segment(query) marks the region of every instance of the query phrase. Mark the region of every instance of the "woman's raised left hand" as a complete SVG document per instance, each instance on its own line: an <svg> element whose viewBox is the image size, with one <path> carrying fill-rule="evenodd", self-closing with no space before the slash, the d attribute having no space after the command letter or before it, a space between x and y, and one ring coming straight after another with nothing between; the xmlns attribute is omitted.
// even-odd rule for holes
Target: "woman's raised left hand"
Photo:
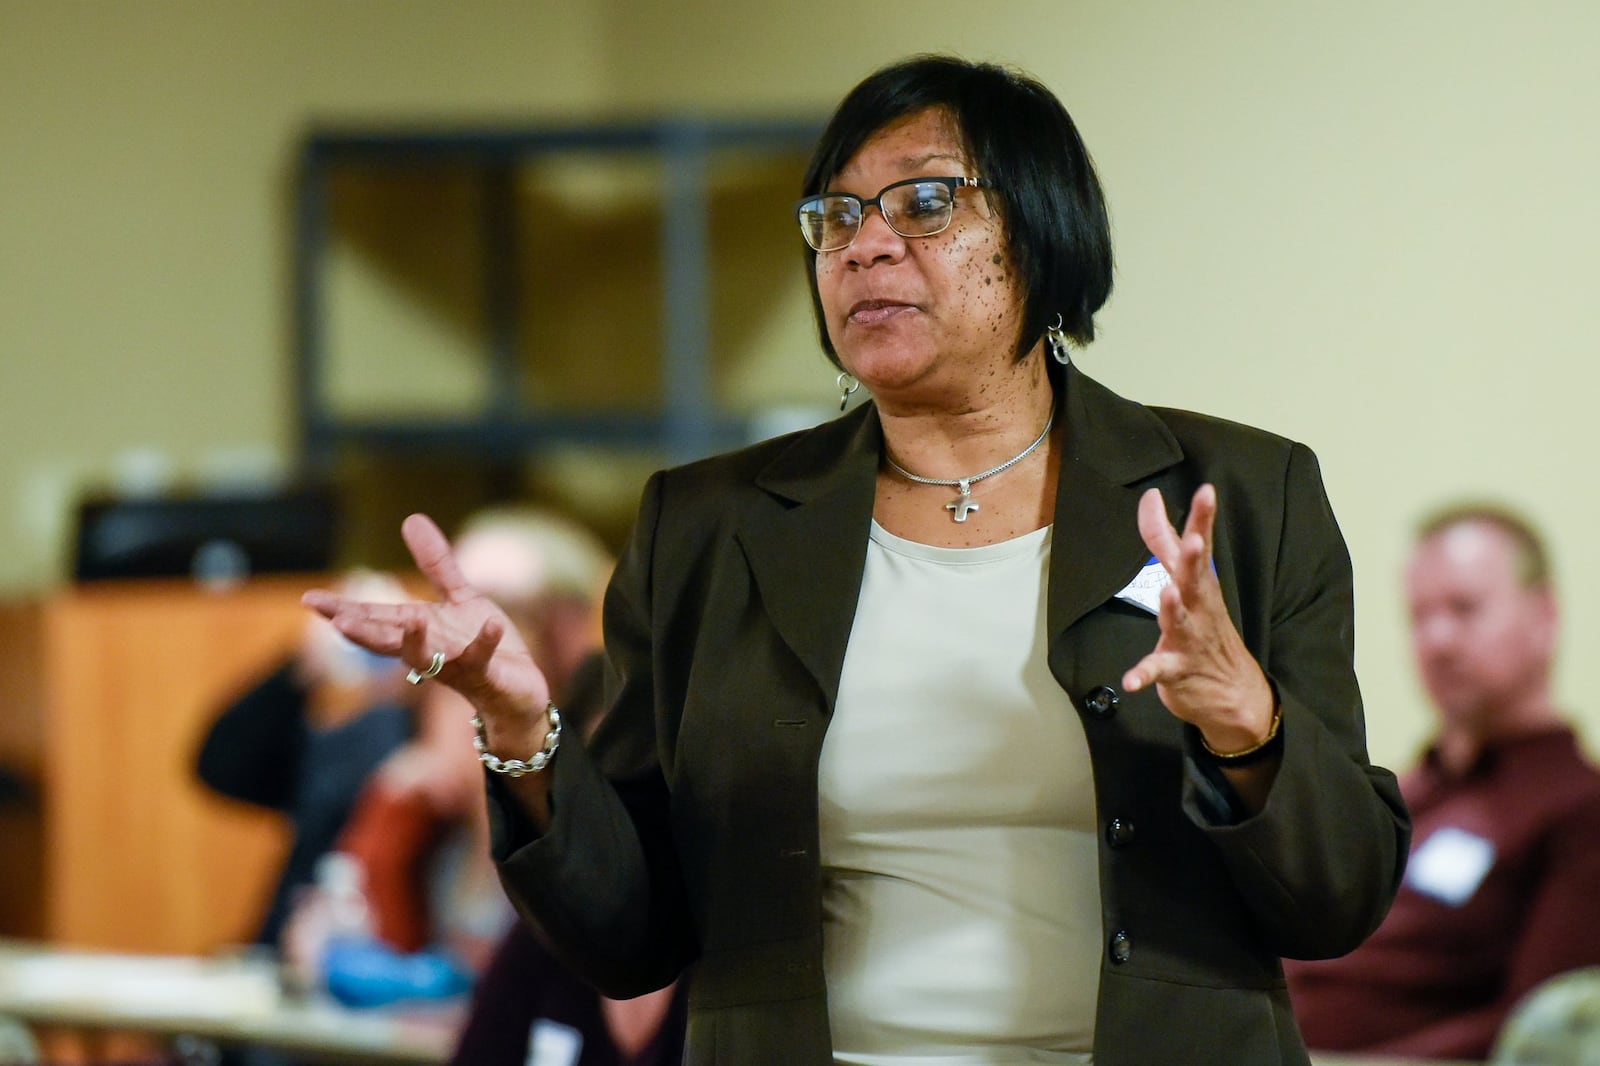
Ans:
<svg viewBox="0 0 1600 1066"><path fill-rule="evenodd" d="M1213 535L1217 504L1216 489L1205 483L1195 492L1182 536L1168 519L1160 489L1150 489L1140 498L1138 524L1142 539L1172 580L1161 592L1159 615L1160 637L1154 648L1123 675L1124 689L1134 693L1154 684L1160 700L1175 716L1200 728L1209 748L1224 753L1251 749L1268 737L1274 713L1274 693L1229 616L1212 560Z"/></svg>

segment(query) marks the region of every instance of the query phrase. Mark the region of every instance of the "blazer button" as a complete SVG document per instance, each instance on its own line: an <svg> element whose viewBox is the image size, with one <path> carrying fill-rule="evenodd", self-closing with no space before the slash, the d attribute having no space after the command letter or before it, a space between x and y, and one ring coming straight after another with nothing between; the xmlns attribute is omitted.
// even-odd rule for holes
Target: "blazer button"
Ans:
<svg viewBox="0 0 1600 1066"><path fill-rule="evenodd" d="M1105 833L1108 844L1113 848L1120 848L1132 843L1136 836L1136 830L1133 822L1120 818L1112 818L1106 825Z"/></svg>
<svg viewBox="0 0 1600 1066"><path fill-rule="evenodd" d="M1109 948L1111 960L1118 965L1128 962L1132 953L1132 942L1130 934L1124 930L1119 930L1111 938Z"/></svg>
<svg viewBox="0 0 1600 1066"><path fill-rule="evenodd" d="M1120 700L1115 690L1108 686L1101 685L1093 689L1082 698L1081 704L1085 712L1098 719L1106 719L1115 714Z"/></svg>

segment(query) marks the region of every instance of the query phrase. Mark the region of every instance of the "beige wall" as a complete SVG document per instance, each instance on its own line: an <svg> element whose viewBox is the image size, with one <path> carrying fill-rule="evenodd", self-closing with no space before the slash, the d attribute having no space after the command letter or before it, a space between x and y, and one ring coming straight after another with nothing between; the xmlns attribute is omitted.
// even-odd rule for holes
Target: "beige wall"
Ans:
<svg viewBox="0 0 1600 1066"><path fill-rule="evenodd" d="M285 176L297 135L309 118L537 117L685 108L754 114L822 109L872 66L909 50L940 49L1013 62L1038 74L1067 100L1103 170L1119 242L1118 287L1083 366L1127 394L1267 425L1316 447L1357 567L1360 659L1376 755L1404 764L1428 723L1408 666L1396 584L1410 524L1429 506L1462 493L1502 495L1548 528L1562 580L1568 625L1559 694L1578 710L1591 701L1595 670L1582 650L1600 641L1600 561L1586 549L1597 517L1582 458L1597 376L1587 350L1596 317L1600 87L1591 62L1600 10L1581 2L1168 3L930 0L908 7L819 0L778 10L734 0L523 3L34 3L0 1L0 587L25 590L58 575L64 506L83 479L105 476L120 450L156 445L190 470L220 449L288 447ZM779 287L727 379L734 395L811 400L831 383L812 347L801 288Z"/></svg>
<svg viewBox="0 0 1600 1066"><path fill-rule="evenodd" d="M108 480L127 449L156 449L169 455L180 477L192 477L242 451L285 460L291 442L289 275L290 180L299 139L312 122L566 117L606 106L602 32L610 5L592 0L447 3L212 2L205 0L42 2L0 0L0 477L0 588L30 588L62 573L67 504L82 484Z"/></svg>

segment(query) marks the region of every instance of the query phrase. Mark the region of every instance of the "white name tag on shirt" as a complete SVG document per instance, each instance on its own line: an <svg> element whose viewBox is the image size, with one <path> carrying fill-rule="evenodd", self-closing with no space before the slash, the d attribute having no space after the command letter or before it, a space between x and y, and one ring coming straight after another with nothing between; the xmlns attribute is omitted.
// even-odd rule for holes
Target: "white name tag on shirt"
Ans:
<svg viewBox="0 0 1600 1066"><path fill-rule="evenodd" d="M1493 865L1497 852L1491 841L1457 827L1444 827L1434 832L1416 848L1408 862L1404 880L1411 889L1457 908L1470 900Z"/></svg>
<svg viewBox="0 0 1600 1066"><path fill-rule="evenodd" d="M1116 598L1140 607L1153 614L1159 614L1161 592L1172 580L1170 575L1153 555L1128 585L1116 594Z"/></svg>
<svg viewBox="0 0 1600 1066"><path fill-rule="evenodd" d="M545 1019L537 1019L531 1027L525 1066L575 1066L579 1059L583 1044L582 1034L576 1029Z"/></svg>

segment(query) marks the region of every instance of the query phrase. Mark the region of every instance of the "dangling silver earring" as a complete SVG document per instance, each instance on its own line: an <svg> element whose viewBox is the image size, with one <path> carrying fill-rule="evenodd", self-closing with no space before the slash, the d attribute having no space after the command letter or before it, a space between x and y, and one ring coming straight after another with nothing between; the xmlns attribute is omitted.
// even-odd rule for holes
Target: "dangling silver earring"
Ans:
<svg viewBox="0 0 1600 1066"><path fill-rule="evenodd" d="M860 382L847 371L842 371L836 378L836 383L841 395L839 408L840 412L844 411L851 395L855 393L860 387Z"/></svg>
<svg viewBox="0 0 1600 1066"><path fill-rule="evenodd" d="M1046 337L1051 356L1059 363L1063 365L1069 365L1071 361L1068 340L1063 328L1063 317L1058 313L1055 317L1054 321L1046 330Z"/></svg>

